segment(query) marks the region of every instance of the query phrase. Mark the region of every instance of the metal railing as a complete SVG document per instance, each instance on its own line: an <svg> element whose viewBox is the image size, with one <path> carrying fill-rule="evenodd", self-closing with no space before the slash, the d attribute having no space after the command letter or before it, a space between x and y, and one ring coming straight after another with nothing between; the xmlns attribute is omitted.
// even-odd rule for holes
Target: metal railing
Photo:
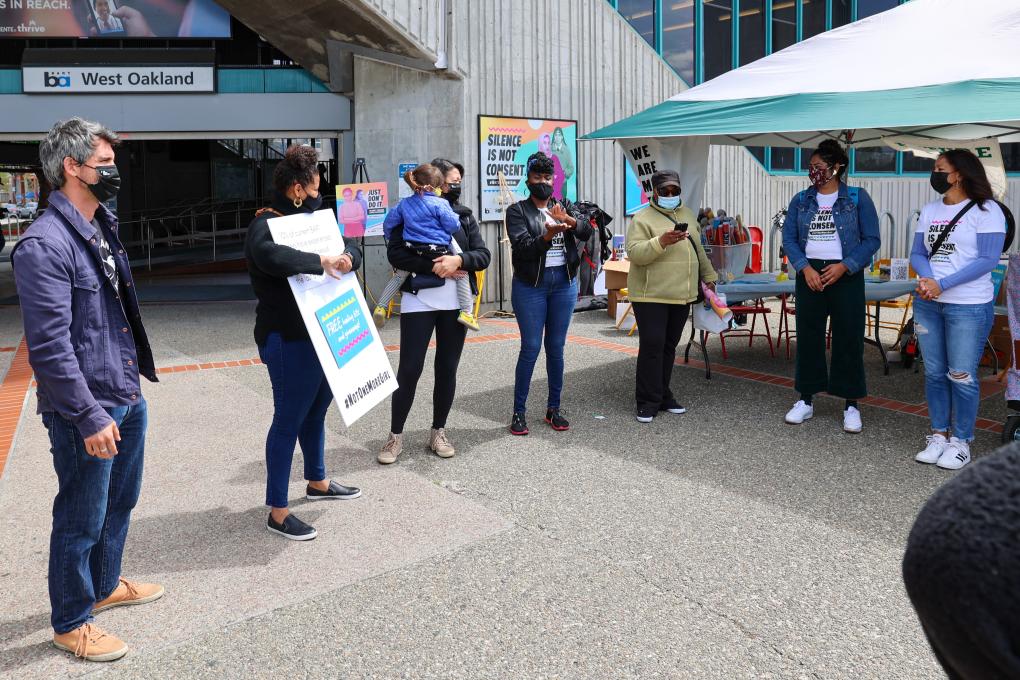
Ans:
<svg viewBox="0 0 1020 680"><path fill-rule="evenodd" d="M147 269L152 270L153 254L159 255L160 249L165 249L168 256L174 247L194 247L206 244L211 245L212 262L217 261L219 251L225 243L242 243L249 224L258 206L256 201L250 200L213 203L210 198L181 208L168 208L142 215L138 219L121 222L119 227L124 234L130 228L138 238L125 242L125 246L131 253L144 255Z"/></svg>

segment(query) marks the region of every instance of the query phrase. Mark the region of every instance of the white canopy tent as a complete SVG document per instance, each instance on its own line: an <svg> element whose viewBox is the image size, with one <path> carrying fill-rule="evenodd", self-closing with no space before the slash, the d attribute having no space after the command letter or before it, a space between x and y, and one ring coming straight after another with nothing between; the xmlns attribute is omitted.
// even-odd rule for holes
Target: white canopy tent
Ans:
<svg viewBox="0 0 1020 680"><path fill-rule="evenodd" d="M638 177L644 183L656 168L679 168L688 204L696 210L703 194L710 144L814 147L827 137L858 146L888 144L899 149L940 148L952 140L979 140L1020 141L1020 0L915 0L893 9L819 35L685 91L656 106L587 135L582 139L615 139L623 146ZM1001 170L1001 158L996 144L993 153ZM995 159L984 159L994 171Z"/></svg>

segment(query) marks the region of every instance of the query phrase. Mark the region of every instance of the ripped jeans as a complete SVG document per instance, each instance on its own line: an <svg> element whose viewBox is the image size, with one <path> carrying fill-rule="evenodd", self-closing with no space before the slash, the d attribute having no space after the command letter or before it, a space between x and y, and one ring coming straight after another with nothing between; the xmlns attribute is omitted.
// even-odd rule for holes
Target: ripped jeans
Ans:
<svg viewBox="0 0 1020 680"><path fill-rule="evenodd" d="M952 435L963 441L972 441L980 399L978 366L994 320L994 301L980 304L955 304L921 300L915 296L913 304L915 327L925 366L925 391L932 429L939 432L951 431Z"/></svg>

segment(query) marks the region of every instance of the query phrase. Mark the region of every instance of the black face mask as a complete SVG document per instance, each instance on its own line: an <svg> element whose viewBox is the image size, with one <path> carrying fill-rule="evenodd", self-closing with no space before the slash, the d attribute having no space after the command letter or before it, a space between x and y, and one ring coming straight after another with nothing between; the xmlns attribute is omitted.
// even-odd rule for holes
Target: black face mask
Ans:
<svg viewBox="0 0 1020 680"><path fill-rule="evenodd" d="M313 212L318 210L322 207L323 199L321 192L314 197L307 193L302 206Z"/></svg>
<svg viewBox="0 0 1020 680"><path fill-rule="evenodd" d="M87 167L95 170L97 174L98 180L94 185L86 182L79 177L80 181L87 186L100 203L104 203L116 196L121 185L121 179L117 165L91 166L83 164L83 167Z"/></svg>
<svg viewBox="0 0 1020 680"><path fill-rule="evenodd" d="M547 200L552 197L553 189L551 185L544 182L534 183L528 182L527 186L531 195L538 200Z"/></svg>
<svg viewBox="0 0 1020 680"><path fill-rule="evenodd" d="M444 192L443 196L452 204L457 203L461 195L462 187L460 183L452 183L448 185L448 189Z"/></svg>
<svg viewBox="0 0 1020 680"><path fill-rule="evenodd" d="M932 171L930 178L930 183L932 187L938 194L942 195L949 191L952 187L948 180L948 173L946 172Z"/></svg>

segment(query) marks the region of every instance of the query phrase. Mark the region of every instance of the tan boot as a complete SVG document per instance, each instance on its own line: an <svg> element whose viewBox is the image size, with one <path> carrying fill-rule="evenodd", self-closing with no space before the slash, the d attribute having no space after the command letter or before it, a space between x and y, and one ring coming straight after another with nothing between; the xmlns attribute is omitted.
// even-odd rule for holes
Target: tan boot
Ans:
<svg viewBox="0 0 1020 680"><path fill-rule="evenodd" d="M53 641L54 647L73 654L77 657L87 661L100 662L109 662L122 658L128 652L128 646L122 641L91 623L86 623L74 630L63 634L54 634Z"/></svg>
<svg viewBox="0 0 1020 680"><path fill-rule="evenodd" d="M118 586L110 596L94 605L93 614L118 606L145 604L159 599L164 595L165 591L163 587L157 584L151 584L131 582L122 577Z"/></svg>
<svg viewBox="0 0 1020 680"><path fill-rule="evenodd" d="M377 457L377 461L381 464L390 464L395 463L402 450L402 435L398 435L390 433L389 437Z"/></svg>
<svg viewBox="0 0 1020 680"><path fill-rule="evenodd" d="M429 444L429 448L438 456L442 458L449 458L455 456L455 449L447 435L444 428L432 429Z"/></svg>

